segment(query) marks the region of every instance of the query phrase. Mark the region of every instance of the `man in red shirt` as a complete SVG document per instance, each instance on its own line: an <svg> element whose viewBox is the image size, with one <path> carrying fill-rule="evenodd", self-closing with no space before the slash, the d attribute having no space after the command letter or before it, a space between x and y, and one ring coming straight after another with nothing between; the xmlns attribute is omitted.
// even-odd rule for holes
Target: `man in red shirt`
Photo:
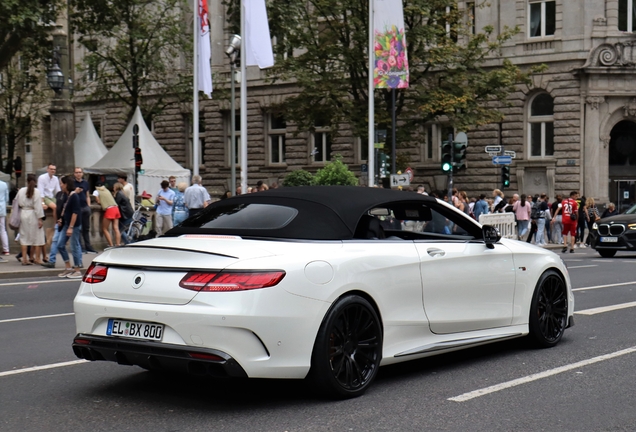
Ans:
<svg viewBox="0 0 636 432"><path fill-rule="evenodd" d="M570 253L574 253L574 247L576 234L578 215L578 205L576 200L579 192L571 191L569 199L563 199L561 205L557 210L555 217L561 211L563 228L562 232L564 241L564 246L561 253L567 252L567 235L570 234ZM571 218L573 214L575 218Z"/></svg>

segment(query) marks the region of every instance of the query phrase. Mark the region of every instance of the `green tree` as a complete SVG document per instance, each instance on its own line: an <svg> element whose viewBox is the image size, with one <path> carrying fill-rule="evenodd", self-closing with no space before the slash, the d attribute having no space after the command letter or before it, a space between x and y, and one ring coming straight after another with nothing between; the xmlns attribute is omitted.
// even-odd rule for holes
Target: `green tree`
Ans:
<svg viewBox="0 0 636 432"><path fill-rule="evenodd" d="M12 173L13 161L17 144L30 136L32 130L42 115L42 111L47 107L50 100L51 93L50 89L43 87L41 81L46 71L37 48L28 49L33 46L31 42L22 43L23 49L15 58L5 66L0 79L0 165L5 173ZM6 159L2 161L2 155L6 153Z"/></svg>
<svg viewBox="0 0 636 432"><path fill-rule="evenodd" d="M342 155L335 155L335 157L332 161L327 163L324 167L318 170L314 177L313 182L314 185L347 185L354 186L359 184L358 179L353 172L349 170L347 165L342 162Z"/></svg>
<svg viewBox="0 0 636 432"><path fill-rule="evenodd" d="M426 122L443 117L460 129L501 120L502 113L491 106L491 102L500 103L519 83L529 83L529 75L505 60L491 67L485 67L486 60L498 53L502 45L518 31L507 27L497 36L490 25L473 35L470 11L457 9L455 0L403 0L410 78L409 89L397 90L396 113L403 124L398 129L398 142L409 139L416 128ZM294 80L301 92L285 101L286 115L303 130L311 130L317 118L327 116L330 124L347 123L352 125L356 136L367 136L368 78L368 1L348 0L273 0L268 4L273 32L277 37L275 48L277 63L270 71L271 80ZM374 94L376 110L375 123L391 126L391 90L376 90ZM287 55L293 49L296 55Z"/></svg>
<svg viewBox="0 0 636 432"><path fill-rule="evenodd" d="M4 70L18 52L24 49L26 43L31 43L31 49L37 48L40 58L48 58L51 54L52 45L50 41L50 32L54 26L61 0L1 0L0 5L0 71Z"/></svg>
<svg viewBox="0 0 636 432"><path fill-rule="evenodd" d="M313 175L309 172L305 170L300 169L291 172L287 174L283 181L283 186L285 187L304 186L308 186L312 184L313 180Z"/></svg>
<svg viewBox="0 0 636 432"><path fill-rule="evenodd" d="M160 113L169 105L191 99L192 80L191 75L191 33L188 29L185 17L189 10L186 2L182 0L69 0L72 8L71 21L73 29L78 35L78 40L88 51L79 69L81 74L79 80L80 90L86 91L89 100L117 100L129 107L128 118L139 105L145 116L151 118Z"/></svg>

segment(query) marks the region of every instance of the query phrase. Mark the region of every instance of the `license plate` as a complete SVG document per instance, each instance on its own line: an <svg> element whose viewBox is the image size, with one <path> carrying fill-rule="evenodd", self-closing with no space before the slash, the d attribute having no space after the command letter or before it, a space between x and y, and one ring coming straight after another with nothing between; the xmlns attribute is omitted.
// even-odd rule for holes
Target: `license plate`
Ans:
<svg viewBox="0 0 636 432"><path fill-rule="evenodd" d="M116 319L109 319L106 334L109 336L119 336L146 340L161 341L163 334L164 326L160 324L156 324Z"/></svg>
<svg viewBox="0 0 636 432"><path fill-rule="evenodd" d="M618 238L616 237L601 237L601 239L600 239L602 243L614 243L618 242Z"/></svg>

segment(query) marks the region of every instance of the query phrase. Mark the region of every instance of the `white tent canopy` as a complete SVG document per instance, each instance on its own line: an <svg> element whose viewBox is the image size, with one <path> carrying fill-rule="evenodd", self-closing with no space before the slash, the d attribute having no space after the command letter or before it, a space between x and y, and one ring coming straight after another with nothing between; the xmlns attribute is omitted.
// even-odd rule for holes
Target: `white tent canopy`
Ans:
<svg viewBox="0 0 636 432"><path fill-rule="evenodd" d="M100 138L94 126L89 112L86 112L85 116L78 133L74 141L74 154L75 166L83 168L90 167L101 159L104 155L108 154L108 150Z"/></svg>
<svg viewBox="0 0 636 432"><path fill-rule="evenodd" d="M167 180L169 176L176 176L177 183L182 182L190 183L190 170L183 168L167 154L156 140L145 124L139 106L136 110L126 129L115 145L111 148L109 152L93 165L84 169L85 173L96 174L124 174L128 176L128 181L132 183L135 168L134 164L133 133L133 125L138 125L139 146L141 150L143 160L142 167L144 174L138 176L138 194L144 190L153 195L159 191L161 180Z"/></svg>

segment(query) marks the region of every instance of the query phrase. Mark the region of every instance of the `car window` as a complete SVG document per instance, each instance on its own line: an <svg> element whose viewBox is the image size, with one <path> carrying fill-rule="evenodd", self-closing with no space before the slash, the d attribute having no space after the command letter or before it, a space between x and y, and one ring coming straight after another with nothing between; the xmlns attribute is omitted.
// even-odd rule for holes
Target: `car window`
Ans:
<svg viewBox="0 0 636 432"><path fill-rule="evenodd" d="M200 216L188 219L181 225L185 227L226 229L256 230L273 230L282 228L289 224L295 217L299 213L297 209L290 207L270 204L246 203L239 203L231 205L218 207L201 213Z"/></svg>

